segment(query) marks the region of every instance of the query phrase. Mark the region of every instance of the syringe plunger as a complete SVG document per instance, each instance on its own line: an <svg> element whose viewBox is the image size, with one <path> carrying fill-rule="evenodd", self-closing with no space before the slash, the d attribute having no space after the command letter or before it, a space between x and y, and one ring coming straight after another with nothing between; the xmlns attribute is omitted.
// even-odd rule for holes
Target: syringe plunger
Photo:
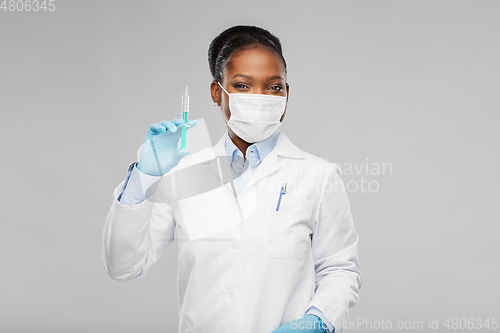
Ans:
<svg viewBox="0 0 500 333"><path fill-rule="evenodd" d="M185 89L185 93L182 97L182 112L188 112L189 110L189 98L188 91L188 87L187 85Z"/></svg>

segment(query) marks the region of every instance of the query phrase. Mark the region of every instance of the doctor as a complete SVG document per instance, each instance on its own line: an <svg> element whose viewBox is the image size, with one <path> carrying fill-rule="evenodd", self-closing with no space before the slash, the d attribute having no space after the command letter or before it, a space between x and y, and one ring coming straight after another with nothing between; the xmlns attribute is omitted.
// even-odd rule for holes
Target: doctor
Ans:
<svg viewBox="0 0 500 333"><path fill-rule="evenodd" d="M228 129L214 147L189 156L187 149L177 149L183 120L164 121L150 126L141 151L140 162L131 163L126 179L114 189L114 199L106 220L103 235L103 265L110 277L119 281L130 282L142 278L161 256L172 241L176 240L178 256L178 305L181 333L199 332L238 333L330 332L341 333L350 308L357 304L362 281L357 252L358 238L352 219L348 197L337 166L299 149L278 129L284 119L289 92L286 65L279 39L266 30L252 26L235 26L224 31L212 41L209 50L209 64L213 79L210 88L213 104L220 108ZM196 165L208 165L212 154L219 167L226 162L232 178L215 187L209 176L196 174ZM190 182L179 181L182 170L190 170ZM156 158L151 143L152 139L157 153ZM192 127L197 121L188 121Z"/></svg>

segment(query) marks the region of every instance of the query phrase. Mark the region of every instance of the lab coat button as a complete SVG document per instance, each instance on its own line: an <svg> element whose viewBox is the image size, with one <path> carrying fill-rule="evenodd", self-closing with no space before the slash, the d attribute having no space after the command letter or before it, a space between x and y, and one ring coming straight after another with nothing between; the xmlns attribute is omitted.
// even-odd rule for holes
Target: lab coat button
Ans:
<svg viewBox="0 0 500 333"><path fill-rule="evenodd" d="M232 299L236 296L236 294L235 290L231 289L228 293L228 297Z"/></svg>
<svg viewBox="0 0 500 333"><path fill-rule="evenodd" d="M233 246L231 247L235 250L239 249L240 246L238 242L236 241L234 241L231 246Z"/></svg>

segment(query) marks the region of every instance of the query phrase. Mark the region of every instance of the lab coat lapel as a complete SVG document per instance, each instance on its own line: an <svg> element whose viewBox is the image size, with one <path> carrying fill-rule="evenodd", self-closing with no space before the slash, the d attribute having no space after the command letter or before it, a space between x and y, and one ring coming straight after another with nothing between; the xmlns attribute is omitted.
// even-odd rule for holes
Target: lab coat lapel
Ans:
<svg viewBox="0 0 500 333"><path fill-rule="evenodd" d="M292 144L288 138L281 132L274 148L265 158L257 169L250 182L249 185L252 185L256 183L260 180L280 170L280 163L277 156L281 156L289 158L304 158L304 154L299 148Z"/></svg>
<svg viewBox="0 0 500 333"><path fill-rule="evenodd" d="M279 170L280 166L276 152L274 148L264 159L258 167L250 181L249 186L254 184L265 177L270 175Z"/></svg>
<svg viewBox="0 0 500 333"><path fill-rule="evenodd" d="M296 146L293 144L291 142L285 134L281 133L280 133L274 150L273 151L275 150L277 155L290 158L304 158L304 152Z"/></svg>

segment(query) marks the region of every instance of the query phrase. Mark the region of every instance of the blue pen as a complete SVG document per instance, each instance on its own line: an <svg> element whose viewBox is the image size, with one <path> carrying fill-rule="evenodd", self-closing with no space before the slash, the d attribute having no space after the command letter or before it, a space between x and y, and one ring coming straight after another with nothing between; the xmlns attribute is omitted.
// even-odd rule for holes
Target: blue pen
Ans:
<svg viewBox="0 0 500 333"><path fill-rule="evenodd" d="M281 202L282 196L283 195L284 195L286 191L286 187L287 183L285 182L284 182L281 188L281 189L278 202L276 209L276 211L279 211L279 207Z"/></svg>

